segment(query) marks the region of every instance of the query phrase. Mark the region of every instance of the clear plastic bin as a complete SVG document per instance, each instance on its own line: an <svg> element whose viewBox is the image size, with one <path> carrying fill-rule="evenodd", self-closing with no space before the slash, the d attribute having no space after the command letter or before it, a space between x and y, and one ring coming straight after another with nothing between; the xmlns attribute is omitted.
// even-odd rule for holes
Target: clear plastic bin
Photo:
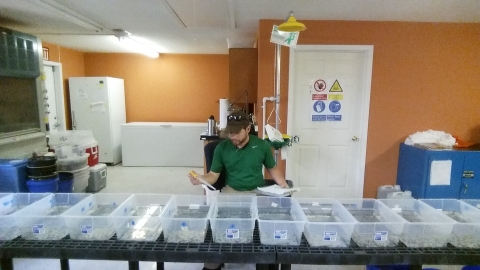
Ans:
<svg viewBox="0 0 480 270"><path fill-rule="evenodd" d="M156 241L162 232L163 231L160 220L160 215L174 196L170 194L134 194L112 213L117 236L117 239L123 240Z"/></svg>
<svg viewBox="0 0 480 270"><path fill-rule="evenodd" d="M8 195L2 194L0 197L0 240L10 240L15 238L20 235L20 231L18 228L16 220L16 212L31 204L32 204L53 193L13 193Z"/></svg>
<svg viewBox="0 0 480 270"><path fill-rule="evenodd" d="M356 219L352 216L344 206L337 201L333 199L305 198L297 198L307 221L305 225L304 235L311 246L316 247L320 246L339 247L349 247L355 223L357 223Z"/></svg>
<svg viewBox="0 0 480 270"><path fill-rule="evenodd" d="M215 201L212 206L213 211L211 211L209 218L212 231L213 241L217 243L251 243L253 240L253 233L255 225L256 213L256 203L255 196L251 195L220 195L217 196Z"/></svg>
<svg viewBox="0 0 480 270"><path fill-rule="evenodd" d="M408 222L404 225L400 240L408 247L442 247L446 246L453 228L455 221L422 201L413 199L387 199L378 201L390 208L400 216L401 216Z"/></svg>
<svg viewBox="0 0 480 270"><path fill-rule="evenodd" d="M460 201L462 201L475 207L480 209L480 199L463 199Z"/></svg>
<svg viewBox="0 0 480 270"><path fill-rule="evenodd" d="M358 222L354 225L354 230L352 234L352 238L359 247L386 247L397 246L406 220L404 219L378 200L372 199L363 199L337 199L352 215Z"/></svg>
<svg viewBox="0 0 480 270"><path fill-rule="evenodd" d="M207 196L189 195L175 195L161 216L161 220L164 233L164 238L166 242L181 243L203 243L206 234L208 217L211 210L210 200L207 200Z"/></svg>
<svg viewBox="0 0 480 270"><path fill-rule="evenodd" d="M48 144L51 146L63 145L67 144L74 145L82 145L91 141L95 141L93 134L91 130L67 130L63 131L51 131L49 135L49 140Z"/></svg>
<svg viewBox="0 0 480 270"><path fill-rule="evenodd" d="M76 171L88 166L88 159L90 154L89 154L83 153L85 154L70 156L66 158L60 158L60 156L57 160L57 171Z"/></svg>
<svg viewBox="0 0 480 270"><path fill-rule="evenodd" d="M422 199L421 201L426 203L434 208L443 211L441 212L458 222L454 224L450 237L449 242L456 247L469 248L480 248L480 209L459 200L453 199Z"/></svg>
<svg viewBox="0 0 480 270"><path fill-rule="evenodd" d="M65 218L66 223L71 239L88 240L109 240L115 233L115 229L111 215L115 209L116 209L129 198L133 194L109 193L96 193L72 207L62 214Z"/></svg>
<svg viewBox="0 0 480 270"><path fill-rule="evenodd" d="M92 195L89 194L54 193L56 194L51 194L35 203L28 206L17 212L17 225L20 230L21 237L30 240L59 240L68 235L65 219L61 214L76 204Z"/></svg>
<svg viewBox="0 0 480 270"><path fill-rule="evenodd" d="M260 238L261 243L267 245L300 245L302 235L306 221L305 216L299 204L295 199L288 197L274 197L260 196L256 198L257 210L257 214L259 226Z"/></svg>

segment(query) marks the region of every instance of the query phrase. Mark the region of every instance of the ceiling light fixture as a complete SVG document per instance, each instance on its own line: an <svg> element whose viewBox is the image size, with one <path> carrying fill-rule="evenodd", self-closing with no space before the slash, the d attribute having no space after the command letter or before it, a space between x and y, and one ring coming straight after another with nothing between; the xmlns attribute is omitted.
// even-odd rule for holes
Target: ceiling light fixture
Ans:
<svg viewBox="0 0 480 270"><path fill-rule="evenodd" d="M119 41L131 49L137 52L145 55L152 58L157 58L159 57L159 53L155 50L142 43L137 40L133 39L130 33L121 29L113 29L113 30L115 37L117 37Z"/></svg>
<svg viewBox="0 0 480 270"><path fill-rule="evenodd" d="M52 0L42 0L40 1L36 0L32 0L31 2L43 8L64 18L75 24L94 31L97 32L102 32L104 27L98 23L63 5L59 3Z"/></svg>
<svg viewBox="0 0 480 270"><path fill-rule="evenodd" d="M290 11L289 17L285 20L285 22L279 25L278 28L279 31L288 32L295 32L302 31L306 29L305 25L303 23L297 22L293 14L293 11Z"/></svg>

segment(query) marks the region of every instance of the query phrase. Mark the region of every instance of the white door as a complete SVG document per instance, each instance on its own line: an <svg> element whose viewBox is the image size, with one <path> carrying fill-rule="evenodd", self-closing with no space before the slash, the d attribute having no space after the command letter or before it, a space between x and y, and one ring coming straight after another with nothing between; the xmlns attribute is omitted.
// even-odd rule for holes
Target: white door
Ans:
<svg viewBox="0 0 480 270"><path fill-rule="evenodd" d="M363 197L364 174L371 79L373 56L373 46L300 46L290 50L289 100L288 105L288 135L298 136L298 142L289 148L286 170L286 178L294 181L294 185L302 190L294 196L303 197L336 198L359 198Z"/></svg>
<svg viewBox="0 0 480 270"><path fill-rule="evenodd" d="M49 131L52 132L63 130L66 130L65 112L63 88L62 79L61 69L62 67L60 63L58 63L47 61L43 61L43 66L45 81L46 100L44 106L46 106L45 110L48 114Z"/></svg>

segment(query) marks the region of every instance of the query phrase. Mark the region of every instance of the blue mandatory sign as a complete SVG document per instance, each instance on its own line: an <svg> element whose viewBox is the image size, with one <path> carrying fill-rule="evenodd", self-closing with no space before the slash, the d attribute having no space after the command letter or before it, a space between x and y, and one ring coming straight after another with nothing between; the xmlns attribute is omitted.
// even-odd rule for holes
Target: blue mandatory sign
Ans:
<svg viewBox="0 0 480 270"><path fill-rule="evenodd" d="M320 113L324 111L326 106L325 107L325 103L322 101L318 101L313 104L313 108L315 112Z"/></svg>
<svg viewBox="0 0 480 270"><path fill-rule="evenodd" d="M341 108L341 105L339 101L332 101L329 105L329 109L330 111L336 113L334 112L338 112Z"/></svg>

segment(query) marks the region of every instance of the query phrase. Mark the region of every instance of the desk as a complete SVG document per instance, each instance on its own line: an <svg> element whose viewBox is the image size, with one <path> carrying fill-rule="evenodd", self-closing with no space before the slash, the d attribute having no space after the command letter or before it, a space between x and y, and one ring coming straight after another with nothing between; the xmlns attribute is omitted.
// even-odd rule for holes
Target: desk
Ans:
<svg viewBox="0 0 480 270"><path fill-rule="evenodd" d="M396 247L386 248L360 248L354 242L347 248L310 247L303 236L300 246L269 246L260 244L258 225L254 231L253 243L247 244L219 244L212 241L211 229L208 229L204 243L167 243L163 241L163 233L156 242L119 241L114 238L104 241L86 241L66 239L51 241L35 241L18 238L10 241L0 242L0 254L2 270L13 270L12 258L55 258L60 260L62 270L69 270L68 259L118 260L129 261L129 270L139 269L139 261L157 261L157 269L164 269L163 262L168 262L257 263L257 269L278 269L280 264L282 270L290 269L290 264L347 265L374 264L378 265L401 264L409 264L413 265L412 269L421 269L421 264L446 265L455 265L459 264L470 265L480 264L480 249L465 249L448 246L444 248L408 248L400 244Z"/></svg>

